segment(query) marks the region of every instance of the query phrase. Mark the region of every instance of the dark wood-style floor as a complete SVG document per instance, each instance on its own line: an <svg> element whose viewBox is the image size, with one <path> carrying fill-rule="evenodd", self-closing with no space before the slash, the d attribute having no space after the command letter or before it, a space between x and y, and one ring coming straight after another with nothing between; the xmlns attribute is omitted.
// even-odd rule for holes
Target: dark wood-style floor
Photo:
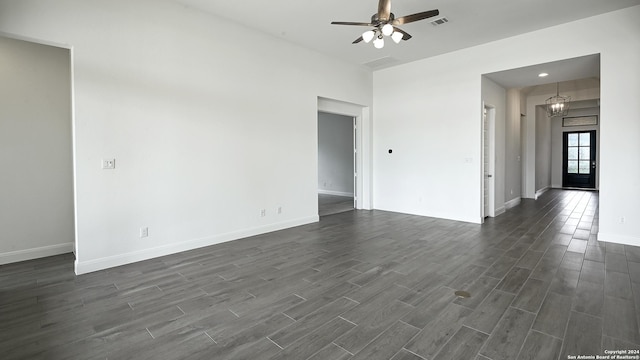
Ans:
<svg viewBox="0 0 640 360"><path fill-rule="evenodd" d="M354 198L350 197L340 196L324 194L318 194L319 216L331 215L347 211L351 211L354 210Z"/></svg>
<svg viewBox="0 0 640 360"><path fill-rule="evenodd" d="M318 223L75 277L71 254L0 267L0 358L5 359L389 359L567 359L567 355L596 355L608 350L640 349L638 318L640 307L640 248L597 242L598 194L593 192L550 190L536 201L528 201L502 215L479 225L378 211L353 211L325 217ZM454 290L470 291L471 298L456 298Z"/></svg>

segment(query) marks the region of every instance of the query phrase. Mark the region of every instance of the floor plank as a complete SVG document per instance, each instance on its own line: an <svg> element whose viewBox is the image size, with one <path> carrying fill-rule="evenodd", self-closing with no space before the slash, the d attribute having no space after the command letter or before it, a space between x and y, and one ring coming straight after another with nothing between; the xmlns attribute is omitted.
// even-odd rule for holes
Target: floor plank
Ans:
<svg viewBox="0 0 640 360"><path fill-rule="evenodd" d="M496 325L515 297L513 294L506 293L495 289L485 300L467 319L464 324L473 329L481 331L487 334L491 333Z"/></svg>
<svg viewBox="0 0 640 360"><path fill-rule="evenodd" d="M469 328L463 325L452 338L435 357L436 359L443 360L471 359L474 358L487 339L488 335Z"/></svg>
<svg viewBox="0 0 640 360"><path fill-rule="evenodd" d="M405 348L413 353L429 359L434 357L437 353L451 338L462 326L462 324L466 318L473 310L454 304L449 304L438 316L438 317L422 330L415 338L405 345Z"/></svg>
<svg viewBox="0 0 640 360"><path fill-rule="evenodd" d="M545 299L537 315L532 328L536 330L559 338L563 337L567 321L569 317L572 304L572 298L568 296L562 295L552 292L550 292Z"/></svg>
<svg viewBox="0 0 640 360"><path fill-rule="evenodd" d="M569 354L575 356L580 355L592 355L601 354L602 332L602 322L600 318L593 317L589 315L576 312L572 312L567 326L565 338L563 345L561 359L568 359Z"/></svg>
<svg viewBox="0 0 640 360"><path fill-rule="evenodd" d="M293 343L270 358L282 360L289 359L293 360L306 359L310 357L331 343L337 338L357 325L340 318L336 317L299 340Z"/></svg>
<svg viewBox="0 0 640 360"><path fill-rule="evenodd" d="M518 295L513 302L513 306L533 313L537 313L541 305L547 294L547 290L550 285L550 282L532 278L529 278L524 285Z"/></svg>
<svg viewBox="0 0 640 360"><path fill-rule="evenodd" d="M480 353L485 356L494 360L508 360L513 358L513 354L517 353L521 347L535 318L534 314L518 309L510 307L506 312L487 341L483 349Z"/></svg>
<svg viewBox="0 0 640 360"><path fill-rule="evenodd" d="M398 321L390 327L373 341L368 344L363 350L354 355L353 360L384 360L392 358L394 355L402 349L403 346L420 330L412 326L401 321Z"/></svg>
<svg viewBox="0 0 640 360"><path fill-rule="evenodd" d="M558 359L562 345L562 341L549 335L532 330L530 330L525 342L518 356L517 360L541 360Z"/></svg>

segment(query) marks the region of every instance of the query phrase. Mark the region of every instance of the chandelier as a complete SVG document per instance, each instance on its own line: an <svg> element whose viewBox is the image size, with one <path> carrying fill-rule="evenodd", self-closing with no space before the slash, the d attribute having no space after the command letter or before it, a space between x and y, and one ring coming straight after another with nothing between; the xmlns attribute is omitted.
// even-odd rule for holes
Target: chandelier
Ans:
<svg viewBox="0 0 640 360"><path fill-rule="evenodd" d="M546 105L547 113L548 117L554 117L567 116L569 109L569 103L571 100L571 96L559 96L559 83L557 83L557 94L549 98L545 101Z"/></svg>

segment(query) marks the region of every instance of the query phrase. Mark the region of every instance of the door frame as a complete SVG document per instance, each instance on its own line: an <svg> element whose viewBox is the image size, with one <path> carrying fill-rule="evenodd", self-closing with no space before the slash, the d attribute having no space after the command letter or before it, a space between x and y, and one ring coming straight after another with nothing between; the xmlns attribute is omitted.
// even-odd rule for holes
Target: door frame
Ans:
<svg viewBox="0 0 640 360"><path fill-rule="evenodd" d="M572 130L562 131L562 188L578 188L588 190L597 189L598 177L598 170L599 166L598 161L598 130L594 129L589 130ZM571 186L567 184L568 178L568 134L579 134L582 133L590 133L590 154L591 180L590 187Z"/></svg>
<svg viewBox="0 0 640 360"><path fill-rule="evenodd" d="M356 117L341 114L331 113L319 110L317 113L319 119L321 114L339 116L340 122L349 123L350 139L352 143L351 151L350 155L351 167L351 177L353 188L352 196L353 200L353 208L356 209L358 201L357 194L357 148L356 138L357 136L357 128ZM318 129L318 146L320 146L322 140ZM320 120L318 121L318 126L320 126Z"/></svg>
<svg viewBox="0 0 640 360"><path fill-rule="evenodd" d="M356 117L352 117L352 127L353 151L352 155L353 167L353 187L354 191L353 204L354 209L358 209L358 198L357 194L358 186L358 172L357 167L358 161L357 156L358 158L357 135L357 121Z"/></svg>
<svg viewBox="0 0 640 360"><path fill-rule="evenodd" d="M75 57L74 48L71 44L60 43L39 38L36 38L0 31L0 36L12 39L69 50L70 82L70 97L71 101L70 106L71 138L71 142L72 156L71 160L72 164L72 179L73 197L72 201L73 205L73 229L74 237L70 251L75 254L74 268L77 274L79 243L78 212L77 165L76 113L75 110ZM19 261L35 259L47 256L52 256L67 253L67 249L57 248L47 250L46 253L40 253L36 257L20 258Z"/></svg>
<svg viewBox="0 0 640 360"><path fill-rule="evenodd" d="M495 106L487 103L483 101L481 115L481 162L481 217L483 224L486 217L495 217L495 124L496 110ZM487 150L485 150L485 131L488 131L488 145ZM485 190L485 169L489 176L488 185ZM487 191L488 204L485 204L485 193ZM488 161L488 165L485 166L485 157ZM486 113L486 126L485 123L485 111Z"/></svg>
<svg viewBox="0 0 640 360"><path fill-rule="evenodd" d="M317 113L321 112L347 116L355 118L354 141L355 152L354 161L355 169L354 208L359 209L372 210L372 152L371 148L372 142L372 127L370 113L370 107L323 97L317 97L316 122L316 133L318 128L317 119ZM316 144L316 148L315 160L317 173L317 161L318 157ZM316 182L318 177L316 172ZM316 143L317 141L317 132L316 134ZM316 184L316 189L318 188L318 184Z"/></svg>

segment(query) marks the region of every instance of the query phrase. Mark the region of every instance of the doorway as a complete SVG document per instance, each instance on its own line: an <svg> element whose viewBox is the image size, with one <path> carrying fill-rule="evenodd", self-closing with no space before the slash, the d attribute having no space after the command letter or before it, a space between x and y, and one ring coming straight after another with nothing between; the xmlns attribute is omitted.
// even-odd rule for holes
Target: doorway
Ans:
<svg viewBox="0 0 640 360"><path fill-rule="evenodd" d="M320 217L352 210L356 207L356 156L356 136L355 117L322 112L318 112L318 212Z"/></svg>
<svg viewBox="0 0 640 360"><path fill-rule="evenodd" d="M571 132L563 132L563 187L572 188L582 188L595 189L596 181L596 130L591 131Z"/></svg>
<svg viewBox="0 0 640 360"><path fill-rule="evenodd" d="M75 251L75 217L73 144L72 77L72 49L62 46L37 42L1 35L0 48L3 70L0 74L0 92L4 93L0 100L0 165L3 174L0 178L0 212L0 265L68 253Z"/></svg>

